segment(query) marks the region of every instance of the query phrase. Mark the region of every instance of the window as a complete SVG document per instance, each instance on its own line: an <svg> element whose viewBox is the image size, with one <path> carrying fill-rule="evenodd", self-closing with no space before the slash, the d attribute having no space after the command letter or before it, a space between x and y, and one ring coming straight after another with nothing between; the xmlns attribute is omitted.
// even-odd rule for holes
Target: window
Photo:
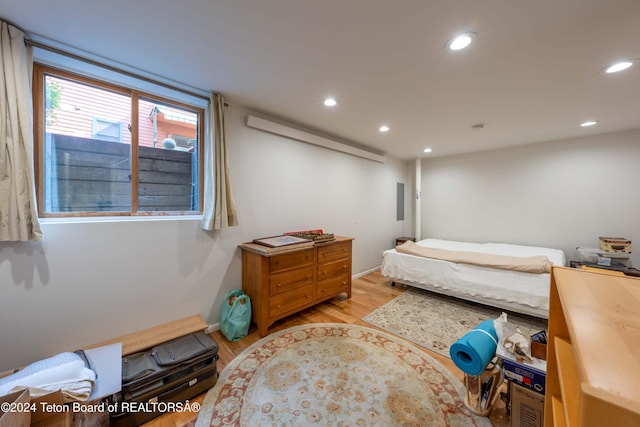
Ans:
<svg viewBox="0 0 640 427"><path fill-rule="evenodd" d="M37 189L40 216L159 215L201 214L202 200L202 125L205 111L201 108L125 87L115 85L36 64L34 70L34 101Z"/></svg>

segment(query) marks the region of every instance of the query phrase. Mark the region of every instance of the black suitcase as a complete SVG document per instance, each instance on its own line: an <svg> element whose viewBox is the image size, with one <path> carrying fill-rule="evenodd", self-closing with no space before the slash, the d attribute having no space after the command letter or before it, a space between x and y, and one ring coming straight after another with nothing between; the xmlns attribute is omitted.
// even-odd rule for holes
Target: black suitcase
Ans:
<svg viewBox="0 0 640 427"><path fill-rule="evenodd" d="M217 378L218 345L205 333L193 333L157 346L147 352L142 352L123 357L122 366L122 389L120 393L112 397L111 402L116 411L111 412L111 425L123 427L137 426L167 412L184 409L184 402L205 392L216 384Z"/></svg>

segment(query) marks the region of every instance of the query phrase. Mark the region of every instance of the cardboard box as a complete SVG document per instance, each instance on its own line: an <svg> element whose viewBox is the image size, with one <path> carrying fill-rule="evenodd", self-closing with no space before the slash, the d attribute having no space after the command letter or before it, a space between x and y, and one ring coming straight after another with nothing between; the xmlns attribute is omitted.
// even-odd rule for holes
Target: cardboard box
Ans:
<svg viewBox="0 0 640 427"><path fill-rule="evenodd" d="M631 246L632 242L630 240L620 237L599 237L599 246L602 251L612 252L631 253Z"/></svg>
<svg viewBox="0 0 640 427"><path fill-rule="evenodd" d="M68 408L63 403L63 397L60 391L53 392L39 397L32 398L28 390L23 390L0 397L0 403L9 403L13 406L8 407L9 411L0 410L0 427L71 427L72 415Z"/></svg>
<svg viewBox="0 0 640 427"><path fill-rule="evenodd" d="M72 413L68 407L64 405L64 399L61 391L56 391L43 396L32 398L32 402L36 404L36 410L31 415L31 427L71 427Z"/></svg>
<svg viewBox="0 0 640 427"><path fill-rule="evenodd" d="M505 377L508 381L513 382L529 389L543 395L545 394L546 372L535 368L531 366L520 363L510 359L504 358L503 361L503 368Z"/></svg>
<svg viewBox="0 0 640 427"><path fill-rule="evenodd" d="M510 423L510 427L542 427L544 423L544 395L510 381L509 386Z"/></svg>
<svg viewBox="0 0 640 427"><path fill-rule="evenodd" d="M27 427L31 424L30 399L29 392L25 390L13 393L0 397L0 427Z"/></svg>
<svg viewBox="0 0 640 427"><path fill-rule="evenodd" d="M58 390L39 397L30 397L29 392L25 390L27 402L31 402L30 422L23 424L10 423L5 425L0 423L0 427L30 426L35 427L68 427L84 425L103 425L93 421L97 419L102 419L102 414L88 414L74 413L71 407L65 404L62 392ZM92 369L96 372L96 384L88 401L83 403L90 405L100 401L100 399L121 391L122 346L120 342L85 350L85 355L89 361ZM0 379L20 370L14 369L0 373ZM16 392L0 398L0 402L7 398L13 397Z"/></svg>

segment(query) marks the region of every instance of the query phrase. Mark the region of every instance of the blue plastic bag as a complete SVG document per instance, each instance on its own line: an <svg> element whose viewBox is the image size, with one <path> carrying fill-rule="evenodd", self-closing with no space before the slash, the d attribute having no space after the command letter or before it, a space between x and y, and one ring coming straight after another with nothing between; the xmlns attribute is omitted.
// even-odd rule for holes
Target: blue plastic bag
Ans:
<svg viewBox="0 0 640 427"><path fill-rule="evenodd" d="M244 294L242 290L233 290L226 295L222 308L220 322L220 328L225 337L230 341L236 341L246 336L248 332L251 320L251 316L252 312L250 299L248 295Z"/></svg>

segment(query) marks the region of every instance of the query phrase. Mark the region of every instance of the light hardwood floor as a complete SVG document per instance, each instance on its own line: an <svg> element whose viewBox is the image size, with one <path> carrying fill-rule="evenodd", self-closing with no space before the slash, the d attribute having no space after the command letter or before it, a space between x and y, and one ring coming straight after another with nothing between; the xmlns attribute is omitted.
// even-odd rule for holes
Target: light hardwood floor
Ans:
<svg viewBox="0 0 640 427"><path fill-rule="evenodd" d="M347 323L376 328L360 319L394 298L406 290L408 286L400 285L392 286L390 281L382 276L378 270L353 281L352 286L352 298L348 299L346 295L342 295L290 316L275 323L269 329L269 333L299 325L311 323ZM260 339L256 326L252 326L248 336L236 342L228 342L219 330L211 334L212 338L219 344L219 353L218 370L222 371L229 362L246 348ZM177 427L194 426L197 413L169 413L161 416L145 424L144 427ZM448 357L423 349L430 355L438 361L462 381L464 375ZM493 411L491 418L494 424L505 425L509 423L504 403L499 400ZM191 401L202 403L203 395Z"/></svg>

